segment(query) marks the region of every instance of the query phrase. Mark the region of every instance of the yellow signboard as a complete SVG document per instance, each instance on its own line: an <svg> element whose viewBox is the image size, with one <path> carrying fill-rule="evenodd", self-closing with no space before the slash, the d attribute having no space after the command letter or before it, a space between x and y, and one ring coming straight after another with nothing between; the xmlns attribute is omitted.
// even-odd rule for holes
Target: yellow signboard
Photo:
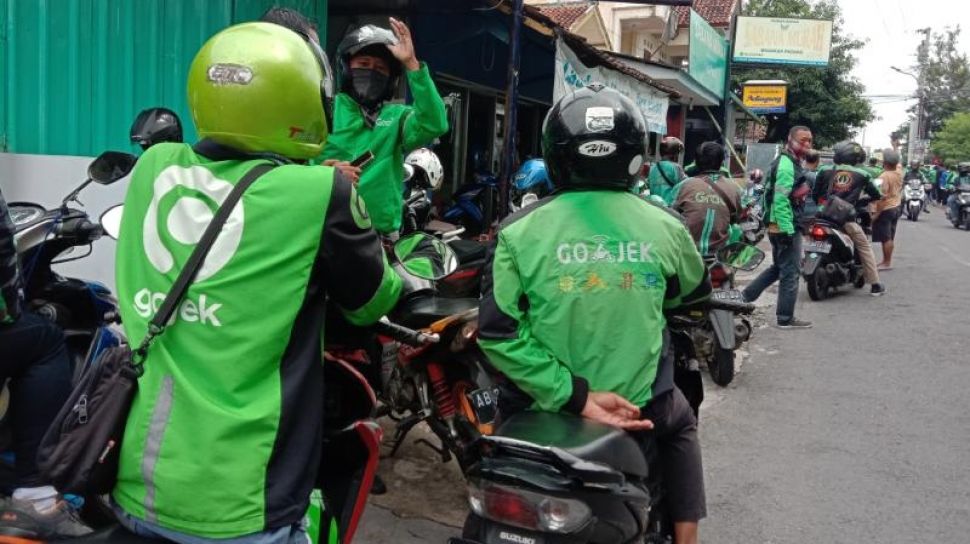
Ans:
<svg viewBox="0 0 970 544"><path fill-rule="evenodd" d="M743 105L756 113L785 113L787 104L787 85L745 85L743 88Z"/></svg>
<svg viewBox="0 0 970 544"><path fill-rule="evenodd" d="M797 19L772 17L755 17L743 16L738 18L733 61L742 63L793 64L807 66L826 66L829 60L832 38L833 22L825 20Z"/></svg>

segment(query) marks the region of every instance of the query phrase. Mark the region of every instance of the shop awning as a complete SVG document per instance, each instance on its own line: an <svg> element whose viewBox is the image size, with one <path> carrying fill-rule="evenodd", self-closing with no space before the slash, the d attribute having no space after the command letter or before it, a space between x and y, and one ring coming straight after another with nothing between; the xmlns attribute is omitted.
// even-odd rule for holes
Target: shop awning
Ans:
<svg viewBox="0 0 970 544"><path fill-rule="evenodd" d="M675 90L679 96L674 100L680 104L698 106L719 106L723 99L710 92L686 72L669 65L646 61L639 58L617 53L608 53L619 62L647 75L652 79Z"/></svg>

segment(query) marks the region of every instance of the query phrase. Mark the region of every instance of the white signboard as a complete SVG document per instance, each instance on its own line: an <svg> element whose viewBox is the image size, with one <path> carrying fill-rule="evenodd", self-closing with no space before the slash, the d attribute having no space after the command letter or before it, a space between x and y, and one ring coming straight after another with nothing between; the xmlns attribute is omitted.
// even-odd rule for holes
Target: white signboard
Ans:
<svg viewBox="0 0 970 544"><path fill-rule="evenodd" d="M589 83L598 82L617 91L631 99L640 108L647 123L649 132L665 134L667 129L666 123L669 100L668 96L640 81L624 73L601 67L588 67L579 60L569 46L559 39L556 45L556 66L554 82L553 101L558 100L570 90L583 87Z"/></svg>
<svg viewBox="0 0 970 544"><path fill-rule="evenodd" d="M806 66L825 66L829 63L833 26L833 21L823 20L742 16L737 19L736 39L734 47L734 62L745 63L791 64Z"/></svg>

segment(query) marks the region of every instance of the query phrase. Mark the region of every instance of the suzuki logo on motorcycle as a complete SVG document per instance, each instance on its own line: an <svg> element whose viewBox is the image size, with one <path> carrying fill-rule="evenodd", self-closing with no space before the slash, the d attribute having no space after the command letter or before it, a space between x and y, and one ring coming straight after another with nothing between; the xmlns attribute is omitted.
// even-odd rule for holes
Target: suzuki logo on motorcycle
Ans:
<svg viewBox="0 0 970 544"><path fill-rule="evenodd" d="M504 531L499 532L499 539L507 542L511 542L517 544L536 544L536 539Z"/></svg>
<svg viewBox="0 0 970 544"><path fill-rule="evenodd" d="M170 272L176 264L172 253L168 246L178 244L193 246L199 242L206 228L213 218L217 207L226 199L233 188L233 183L217 178L206 168L199 166L188 167L170 166L161 172L155 180L153 196L145 216L143 227L143 246L149 261L155 269L164 274ZM239 201L233 209L208 254L194 281L201 282L219 272L233 257L241 241L244 222L243 202ZM168 242L163 241L160 224L165 226ZM192 249L187 248L181 252L186 260ZM167 196L174 193L174 199Z"/></svg>
<svg viewBox="0 0 970 544"><path fill-rule="evenodd" d="M594 158L609 156L615 152L617 148L616 144L608 141L598 140L587 142L579 146L578 150L579 154L589 157Z"/></svg>

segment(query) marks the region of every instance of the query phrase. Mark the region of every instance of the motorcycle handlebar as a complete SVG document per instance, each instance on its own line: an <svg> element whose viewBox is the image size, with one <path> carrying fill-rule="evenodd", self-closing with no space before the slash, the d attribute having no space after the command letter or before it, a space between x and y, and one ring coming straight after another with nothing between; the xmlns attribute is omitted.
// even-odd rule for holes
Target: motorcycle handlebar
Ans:
<svg viewBox="0 0 970 544"><path fill-rule="evenodd" d="M398 341L416 347L436 343L441 339L437 334L428 334L386 321L380 321L374 325L376 332L377 332Z"/></svg>
<svg viewBox="0 0 970 544"><path fill-rule="evenodd" d="M58 234L69 235L94 239L100 238L104 233L103 228L99 224L83 219L65 222L58 225L55 232Z"/></svg>

